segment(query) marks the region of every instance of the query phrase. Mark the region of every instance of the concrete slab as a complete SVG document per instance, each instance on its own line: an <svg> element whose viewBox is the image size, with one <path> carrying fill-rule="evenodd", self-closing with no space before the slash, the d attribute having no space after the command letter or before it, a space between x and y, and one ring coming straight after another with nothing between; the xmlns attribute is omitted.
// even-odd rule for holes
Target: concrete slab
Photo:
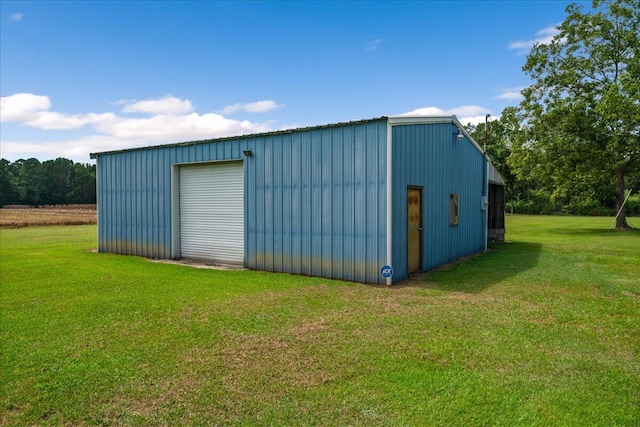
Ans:
<svg viewBox="0 0 640 427"><path fill-rule="evenodd" d="M241 271L250 270L244 267L236 265L216 263L204 261L182 259L180 260L152 259L149 259L150 262L159 263L178 265L195 268L206 269L220 270L233 271Z"/></svg>

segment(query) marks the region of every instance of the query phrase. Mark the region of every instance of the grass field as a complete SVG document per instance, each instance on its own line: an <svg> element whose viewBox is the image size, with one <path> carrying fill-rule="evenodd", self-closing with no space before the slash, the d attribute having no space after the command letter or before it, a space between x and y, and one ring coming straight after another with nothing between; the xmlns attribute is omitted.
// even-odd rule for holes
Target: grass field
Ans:
<svg viewBox="0 0 640 427"><path fill-rule="evenodd" d="M97 216L96 205L53 205L51 206L36 207L24 206L11 206L0 208L0 228L17 228L36 225L71 225L94 224L97 222Z"/></svg>
<svg viewBox="0 0 640 427"><path fill-rule="evenodd" d="M508 217L508 243L492 246L489 252L392 288L252 271L215 271L149 262L143 258L94 253L96 226L34 227L0 230L1 296L0 425L208 425L499 426L640 426L640 233L609 230L611 218L535 217Z"/></svg>

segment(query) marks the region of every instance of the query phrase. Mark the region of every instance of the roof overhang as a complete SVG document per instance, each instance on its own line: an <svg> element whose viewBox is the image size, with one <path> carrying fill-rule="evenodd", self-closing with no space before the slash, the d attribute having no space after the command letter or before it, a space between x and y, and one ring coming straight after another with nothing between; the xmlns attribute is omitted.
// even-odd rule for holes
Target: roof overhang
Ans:
<svg viewBox="0 0 640 427"><path fill-rule="evenodd" d="M500 173L495 167L491 161L489 163L490 166L489 171L489 175L488 177L489 183L502 186L506 186L506 182L504 178Z"/></svg>

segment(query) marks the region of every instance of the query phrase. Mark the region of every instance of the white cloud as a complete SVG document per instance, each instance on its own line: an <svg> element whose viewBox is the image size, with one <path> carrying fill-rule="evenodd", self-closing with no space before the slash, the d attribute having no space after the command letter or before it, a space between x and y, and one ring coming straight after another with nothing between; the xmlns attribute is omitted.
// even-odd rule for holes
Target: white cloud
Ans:
<svg viewBox="0 0 640 427"><path fill-rule="evenodd" d="M462 106L446 110L436 107L427 107L421 108L405 113L401 114L401 116L449 116L454 115L458 118L459 122L465 125L469 123L475 124L484 123L486 114L490 113L489 109L479 106L471 105L469 106Z"/></svg>
<svg viewBox="0 0 640 427"><path fill-rule="evenodd" d="M263 101L258 101L244 104L238 103L224 107L222 111L223 114L231 114L235 113L239 111L243 111L249 113L262 113L266 112L283 107L283 105L278 105L275 101L271 100L261 100Z"/></svg>
<svg viewBox="0 0 640 427"><path fill-rule="evenodd" d="M148 141L181 141L212 138L266 131L271 129L270 122L258 123L228 119L221 115L213 113L203 114L192 113L185 115L157 115L147 118L129 118L117 117L112 121L106 121L98 124L95 129L102 133L111 135L117 138L130 139L142 139Z"/></svg>
<svg viewBox="0 0 640 427"><path fill-rule="evenodd" d="M193 111L193 107L190 100L182 100L167 94L166 96L160 99L155 99L139 101L125 100L118 101L115 103L126 105L122 108L122 112L127 113L138 113L161 114L166 114L170 115L177 114L184 114Z"/></svg>
<svg viewBox="0 0 640 427"><path fill-rule="evenodd" d="M46 96L40 96L27 93L19 93L8 96L0 97L0 121L5 122L18 122L27 120L34 117L41 112L47 110L51 107L51 100Z"/></svg>
<svg viewBox="0 0 640 427"><path fill-rule="evenodd" d="M112 121L116 116L112 113L93 114L95 113L72 115L68 115L56 112L46 111L42 111L29 120L22 121L22 123L32 127L44 130L63 130L78 129L90 124L96 124L107 121Z"/></svg>
<svg viewBox="0 0 640 427"><path fill-rule="evenodd" d="M379 46L383 40L380 38L374 38L368 42L364 49L366 51L372 51L377 50Z"/></svg>
<svg viewBox="0 0 640 427"><path fill-rule="evenodd" d="M517 87L519 88L514 88L504 89L502 93L499 95L493 98L495 100L499 99L514 100L518 100L523 99L522 91L525 87Z"/></svg>
<svg viewBox="0 0 640 427"><path fill-rule="evenodd" d="M68 115L56 112L48 111L51 107L51 102L49 97L25 93L20 93L0 98L0 121L18 123L39 129L48 130L56 129L60 130L71 129L77 129L87 125L113 119L113 113Z"/></svg>
<svg viewBox="0 0 640 427"><path fill-rule="evenodd" d="M435 107L423 107L425 108L420 108L409 112L400 114L402 116L439 116L452 115L446 113L445 110Z"/></svg>
<svg viewBox="0 0 640 427"><path fill-rule="evenodd" d="M551 26L542 29L536 33L536 38L528 40L517 41L509 44L508 47L510 49L515 49L521 52L527 52L536 44L549 44L553 39L559 32L557 26Z"/></svg>
<svg viewBox="0 0 640 427"><path fill-rule="evenodd" d="M89 161L89 153L159 144L263 132L274 130L274 121L257 122L233 120L216 113L199 114L191 111L192 107L190 101L167 96L156 100L134 101L130 100L115 102L124 106L123 110L148 113L156 111L161 113L152 114L148 117L126 117L113 112L80 114L72 115L50 110L51 102L48 97L25 93L20 93L1 98L2 111L1 116L3 121L47 131L59 130L40 141L1 140L0 147L3 157L13 161L21 157L36 157L42 159L64 157L83 162ZM81 137L64 138L63 130L79 129L86 126L91 134ZM277 104L270 100L268 104L253 103L244 105L250 110L259 111L266 110Z"/></svg>
<svg viewBox="0 0 640 427"><path fill-rule="evenodd" d="M21 21L24 16L24 14L22 13L14 13L8 18L12 21Z"/></svg>

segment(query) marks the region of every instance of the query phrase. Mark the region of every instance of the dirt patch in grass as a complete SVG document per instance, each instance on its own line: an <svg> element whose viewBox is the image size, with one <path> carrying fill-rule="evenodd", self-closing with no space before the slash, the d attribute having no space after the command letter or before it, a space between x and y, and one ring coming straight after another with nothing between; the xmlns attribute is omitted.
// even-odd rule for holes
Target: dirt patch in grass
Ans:
<svg viewBox="0 0 640 427"><path fill-rule="evenodd" d="M267 323L277 323L279 327L263 329L259 324L252 333L242 332L236 327L229 328L221 339L220 356L217 360L220 364L222 385L231 393L244 398L248 396L261 396L266 400L280 397L293 389L305 389L321 387L328 383L345 379L365 369L367 349L379 345L391 348L396 340L397 330L392 327L386 329L383 324L403 314L411 313L418 318L424 318L433 308L433 301L421 294L419 288L406 288L395 290L388 288L377 289L361 286L331 286L322 284L317 286L293 289L287 292L266 291L256 298L243 298L220 307L220 315L233 317L233 313L242 312L245 319L255 319ZM296 301L299 309L281 316ZM352 310L353 305L360 308L356 311Z"/></svg>
<svg viewBox="0 0 640 427"><path fill-rule="evenodd" d="M23 206L11 205L13 206L6 206L0 209L0 228L19 228L29 226L64 225L73 225L96 224L97 220L97 210L95 204L89 205L57 205L37 207Z"/></svg>

